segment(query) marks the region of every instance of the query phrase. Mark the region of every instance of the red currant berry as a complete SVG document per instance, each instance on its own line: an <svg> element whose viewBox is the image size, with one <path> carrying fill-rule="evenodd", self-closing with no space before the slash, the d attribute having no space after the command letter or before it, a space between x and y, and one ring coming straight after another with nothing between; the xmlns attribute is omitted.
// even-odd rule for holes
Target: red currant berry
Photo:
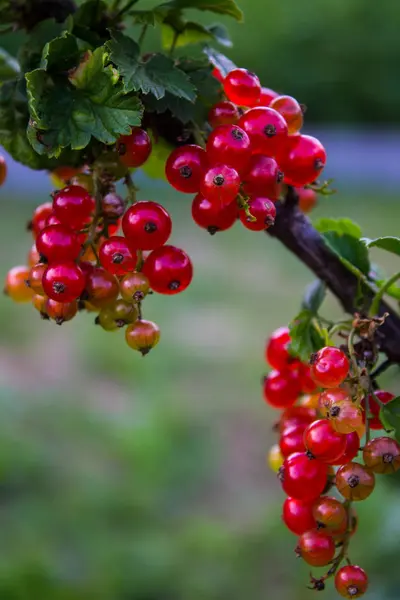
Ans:
<svg viewBox="0 0 400 600"><path fill-rule="evenodd" d="M208 114L208 120L210 124L213 128L217 127L221 125L229 125L237 123L240 116L239 110L237 106L231 102L227 101L223 101L214 105L210 110Z"/></svg>
<svg viewBox="0 0 400 600"><path fill-rule="evenodd" d="M282 116L276 111L270 108L264 107L258 107L250 110L241 117L238 124L248 135L251 142L252 152L255 154L263 154L270 157L277 155L286 145L286 140L288 136L288 131L286 122ZM283 169L278 161L279 166Z"/></svg>
<svg viewBox="0 0 400 600"><path fill-rule="evenodd" d="M130 273L125 276L120 283L120 289L121 295L123 299L129 302L141 302L149 292L150 287L148 279L143 273L139 272L133 272L135 273Z"/></svg>
<svg viewBox="0 0 400 600"><path fill-rule="evenodd" d="M152 250L160 246L164 245L170 236L172 228L171 218L168 212L159 203L148 201L142 201L134 204L126 211L122 221L122 229L130 247L143 250Z"/></svg>
<svg viewBox="0 0 400 600"><path fill-rule="evenodd" d="M315 138L311 136L297 134L292 136L287 137L284 144L280 148L277 158L278 163L284 174L284 181L289 185L300 187L311 183L319 177L326 163L326 151L322 144Z"/></svg>
<svg viewBox="0 0 400 600"><path fill-rule="evenodd" d="M346 565L338 570L335 576L335 586L338 593L343 597L352 600L361 597L366 591L368 587L368 577L365 571L361 567L354 565Z"/></svg>
<svg viewBox="0 0 400 600"><path fill-rule="evenodd" d="M40 256L37 250L36 245L34 242L28 254L28 265L31 267L35 266L40 260Z"/></svg>
<svg viewBox="0 0 400 600"><path fill-rule="evenodd" d="M365 465L375 473L382 474L393 473L400 469L400 446L397 441L388 437L385 436L368 441L363 450L363 458Z"/></svg>
<svg viewBox="0 0 400 600"><path fill-rule="evenodd" d="M144 357L150 350L156 346L160 338L160 329L154 322L143 320L139 320L127 327L125 337L126 337L126 341L129 347L140 352Z"/></svg>
<svg viewBox="0 0 400 600"><path fill-rule="evenodd" d="M283 180L283 173L279 170L277 162L272 158L259 154L251 157L247 173L244 177L244 190L248 195L257 194L265 196L275 200L279 198L281 191L281 183Z"/></svg>
<svg viewBox="0 0 400 600"><path fill-rule="evenodd" d="M272 100L269 106L281 114L287 123L288 129L288 133L291 134L297 133L303 126L303 112L301 107L297 100L290 96L285 95L283 96L279 96Z"/></svg>
<svg viewBox="0 0 400 600"><path fill-rule="evenodd" d="M330 414L330 409L334 404L344 400L351 400L351 399L347 391L341 388L333 388L325 390L320 394L318 407L322 417L328 418Z"/></svg>
<svg viewBox="0 0 400 600"><path fill-rule="evenodd" d="M245 131L236 125L221 125L212 131L208 139L206 148L207 158L210 164L225 164L233 168L240 173L245 172L248 167L252 152L250 140Z"/></svg>
<svg viewBox="0 0 400 600"><path fill-rule="evenodd" d="M43 287L46 295L50 298L59 302L71 302L80 296L85 286L85 277L81 269L74 262L63 262L65 263L53 264L47 267L43 277Z"/></svg>
<svg viewBox="0 0 400 600"><path fill-rule="evenodd" d="M296 190L298 197L298 204L301 211L306 214L310 212L316 206L318 198L317 199L317 194L313 189L302 187L298 187Z"/></svg>
<svg viewBox="0 0 400 600"><path fill-rule="evenodd" d="M376 401L372 395L370 395L368 403L369 405L369 410L373 417L369 419L369 425L371 429L377 430L384 429L379 417L380 409L380 405ZM383 404L387 404L389 402L394 399L395 396L389 392L381 390L375 390L374 394ZM365 410L365 401L363 399L362 404ZM363 420L365 423L365 411L363 413Z"/></svg>
<svg viewBox="0 0 400 600"><path fill-rule="evenodd" d="M48 217L45 222L45 224L44 228L46 228L52 225L61 225L61 221L58 219L54 213L53 211Z"/></svg>
<svg viewBox="0 0 400 600"><path fill-rule="evenodd" d="M43 319L47 319L49 318L46 312L46 303L48 299L45 296L36 294L32 296L32 304L34 308L38 311Z"/></svg>
<svg viewBox="0 0 400 600"><path fill-rule="evenodd" d="M207 159L205 150L199 146L195 145L186 145L177 148L171 153L166 162L166 175L167 179L172 186L180 192L189 193L197 193L200 188L200 184L204 171L207 166Z"/></svg>
<svg viewBox="0 0 400 600"><path fill-rule="evenodd" d="M41 256L45 258L48 263L57 263L67 261L71 261L77 258L81 250L81 245L77 235L70 229L64 225L50 225L42 230L38 236L36 242L37 249Z"/></svg>
<svg viewBox="0 0 400 600"><path fill-rule="evenodd" d="M49 318L55 321L57 325L61 325L65 322L70 320L77 314L78 308L78 304L76 300L68 303L60 302L54 300L49 298L46 302L45 307L45 312Z"/></svg>
<svg viewBox="0 0 400 600"><path fill-rule="evenodd" d="M328 467L326 464L314 459L310 459L305 453L295 453L288 457L285 461L279 472L279 476L284 492L289 496L304 501L312 501L319 497L322 493L326 485L328 472Z"/></svg>
<svg viewBox="0 0 400 600"><path fill-rule="evenodd" d="M279 370L283 370L290 364L297 360L289 354L289 348L291 340L289 330L287 327L281 327L274 331L268 340L265 349L265 359L268 364L275 369Z"/></svg>
<svg viewBox="0 0 400 600"><path fill-rule="evenodd" d="M3 185L6 179L7 175L7 165L4 156L0 155L0 186Z"/></svg>
<svg viewBox="0 0 400 600"><path fill-rule="evenodd" d="M279 94L273 90L269 88L265 87L261 87L261 94L259 100L259 105L265 107L269 107L270 104L273 99L279 96Z"/></svg>
<svg viewBox="0 0 400 600"><path fill-rule="evenodd" d="M349 362L347 357L341 349L327 346L323 348L313 355L311 361L311 374L315 382L320 386L326 388L334 388L341 384L347 376L349 371Z"/></svg>
<svg viewBox="0 0 400 600"><path fill-rule="evenodd" d="M151 288L156 292L169 295L176 294L185 290L191 282L193 275L193 269L191 261L188 255L182 250L176 247L170 245L166 245L155 250L149 254L145 261L143 268L143 273L148 277Z"/></svg>
<svg viewBox="0 0 400 600"><path fill-rule="evenodd" d="M34 211L31 222L30 221L29 227L32 231L35 238L45 226L47 218L52 214L53 210L53 206L51 202L47 202L38 206Z"/></svg>
<svg viewBox="0 0 400 600"><path fill-rule="evenodd" d="M333 462L343 455L346 445L346 441L344 436L334 431L328 419L320 419L309 425L304 434L304 441L307 451L312 454L313 457L324 462Z"/></svg>
<svg viewBox="0 0 400 600"><path fill-rule="evenodd" d="M92 269L85 273L86 275L85 295L88 302L93 306L97 308L102 308L112 303L117 297L119 293L119 288L118 283L114 275L110 273L102 267L92 267Z"/></svg>
<svg viewBox="0 0 400 600"><path fill-rule="evenodd" d="M317 500L312 509L312 513L319 529L323 528L333 536L337 533L341 533L347 529L347 511L341 502L335 498L327 496L324 496Z"/></svg>
<svg viewBox="0 0 400 600"><path fill-rule="evenodd" d="M252 216L247 215L244 209L239 211L239 217L244 226L248 229L254 231L260 231L268 229L275 224L276 208L274 204L270 199L263 197L251 197L248 202L248 208ZM255 220L251 220L253 216Z"/></svg>
<svg viewBox="0 0 400 600"><path fill-rule="evenodd" d="M126 239L121 236L113 236L103 241L99 250L99 256L101 264L106 270L115 275L124 275L129 272L135 270L137 261L137 256L135 251L130 249Z"/></svg>
<svg viewBox="0 0 400 600"><path fill-rule="evenodd" d="M29 279L30 269L26 266L15 266L7 273L4 288L4 294L8 295L13 301L18 303L31 302L34 292L26 283Z"/></svg>
<svg viewBox="0 0 400 600"><path fill-rule="evenodd" d="M223 84L225 93L229 100L239 105L251 107L256 105L259 101L261 93L261 86L257 75L243 68L235 68L225 78Z"/></svg>
<svg viewBox="0 0 400 600"><path fill-rule="evenodd" d="M132 127L131 134L129 135L121 136L117 141L116 147L121 161L126 167L139 167L145 163L151 152L152 148L152 144L147 132L139 127Z"/></svg>
<svg viewBox="0 0 400 600"><path fill-rule="evenodd" d="M200 188L201 194L209 200L217 210L221 209L234 201L239 191L240 185L240 177L236 170L226 165L217 165L206 170L201 181Z"/></svg>
<svg viewBox="0 0 400 600"><path fill-rule="evenodd" d="M214 67L212 71L212 76L218 80L218 81L222 83L224 80L224 78L218 68Z"/></svg>
<svg viewBox="0 0 400 600"><path fill-rule="evenodd" d="M363 424L363 417L361 408L356 405L349 398L344 400L336 401L331 404L328 417L334 430L343 434L347 434L359 430Z"/></svg>
<svg viewBox="0 0 400 600"><path fill-rule="evenodd" d="M279 430L282 434L287 428L301 424L303 427L303 432L307 426L313 422L317 418L317 414L316 409L297 405L295 406L291 406L287 408L283 411L279 421Z"/></svg>
<svg viewBox="0 0 400 600"><path fill-rule="evenodd" d="M283 506L283 511L282 518L287 528L293 533L297 535L301 535L310 530L315 529L317 525L312 512L313 502L304 502L290 497L285 499Z"/></svg>
<svg viewBox="0 0 400 600"><path fill-rule="evenodd" d="M298 374L296 371L290 371L290 370L282 372L274 370L272 371L265 377L263 387L264 399L267 403L275 408L281 409L293 405L297 399L300 392L300 382Z"/></svg>
<svg viewBox="0 0 400 600"><path fill-rule="evenodd" d="M300 367L301 382L302 392L305 394L312 394L316 391L317 387L311 375L311 371L310 366L305 364L301 364Z"/></svg>
<svg viewBox="0 0 400 600"><path fill-rule="evenodd" d="M26 281L26 285L33 290L36 295L43 295L44 293L42 281L44 272L47 268L46 264L42 263L38 263L37 265L33 266L30 270L28 279Z"/></svg>
<svg viewBox="0 0 400 600"><path fill-rule="evenodd" d="M372 492L375 486L375 478L373 473L364 466L354 462L351 462L340 467L337 471L335 481L338 492L348 500L355 501L360 501L366 499Z"/></svg>
<svg viewBox="0 0 400 600"><path fill-rule="evenodd" d="M282 433L279 442L281 453L285 458L296 452L305 452L304 436L304 432L307 426L304 422L286 427L285 428Z"/></svg>
<svg viewBox="0 0 400 600"><path fill-rule="evenodd" d="M325 566L331 562L335 554L335 544L331 536L323 531L312 530L307 532L306 532L300 536L296 553L302 557L305 562L310 565L316 567L320 567Z"/></svg>
<svg viewBox="0 0 400 600"><path fill-rule="evenodd" d="M94 201L85 188L72 185L61 190L54 195L53 202L53 208L55 216L59 219L61 223L70 227L75 230L79 230L90 221L90 217L94 209Z"/></svg>
<svg viewBox="0 0 400 600"><path fill-rule="evenodd" d="M344 435L346 442L346 446L343 454L335 462L330 464L339 465L344 465L352 461L357 455L359 451L360 445L360 439L358 433L355 431Z"/></svg>
<svg viewBox="0 0 400 600"><path fill-rule="evenodd" d="M221 208L216 207L214 204L200 194L197 194L194 199L192 205L192 215L193 219L198 226L207 230L212 235L219 231L224 231L232 227L237 220L238 212L237 205L233 202Z"/></svg>

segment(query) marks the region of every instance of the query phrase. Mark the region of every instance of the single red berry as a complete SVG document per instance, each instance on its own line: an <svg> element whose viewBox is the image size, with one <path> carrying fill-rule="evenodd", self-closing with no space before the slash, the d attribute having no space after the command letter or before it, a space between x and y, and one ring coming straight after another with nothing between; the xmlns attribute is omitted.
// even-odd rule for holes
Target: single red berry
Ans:
<svg viewBox="0 0 400 600"><path fill-rule="evenodd" d="M225 164L235 169L237 172L242 173L246 171L250 161L252 150L249 138L245 131L236 125L221 125L212 131L208 139L206 149L208 162L212 165L219 164Z"/></svg>
<svg viewBox="0 0 400 600"><path fill-rule="evenodd" d="M223 84L225 93L229 100L239 105L251 107L256 105L259 101L261 93L261 87L259 79L254 73L242 68L235 68L225 78Z"/></svg>
<svg viewBox="0 0 400 600"><path fill-rule="evenodd" d="M52 264L48 266L43 276L43 286L45 294L50 298L59 302L71 302L80 296L85 286L85 277L81 269L74 262L65 262L57 264Z"/></svg>
<svg viewBox="0 0 400 600"><path fill-rule="evenodd" d="M338 593L343 597L352 600L361 597L366 591L368 587L368 577L365 571L361 567L354 565L346 565L338 570L335 576L335 586Z"/></svg>
<svg viewBox="0 0 400 600"><path fill-rule="evenodd" d="M283 178L283 174L279 169L277 162L272 158L260 154L256 154L251 157L248 169L243 178L244 182L244 190L248 195L257 194L268 197L272 200L277 200L281 192Z"/></svg>
<svg viewBox="0 0 400 600"><path fill-rule="evenodd" d="M300 535L310 530L315 529L317 525L312 513L313 502L305 502L289 497L284 500L282 518L287 528L293 533L297 535Z"/></svg>
<svg viewBox="0 0 400 600"><path fill-rule="evenodd" d="M200 188L200 183L204 172L207 166L207 159L205 150L199 146L195 145L186 145L177 148L171 153L167 160L165 169L167 179L172 186L180 192L189 193L197 193Z"/></svg>
<svg viewBox="0 0 400 600"><path fill-rule="evenodd" d="M375 486L375 478L373 472L372 472L364 466L354 462L351 462L342 466L337 470L335 481L338 492L348 500L355 501L360 501L366 499L372 492Z"/></svg>
<svg viewBox="0 0 400 600"><path fill-rule="evenodd" d="M212 235L219 231L224 231L232 227L237 220L238 210L236 203L233 202L221 208L216 207L214 203L210 202L207 198L204 198L201 194L197 194L194 199L192 205L192 215L193 219L199 227L206 229Z"/></svg>
<svg viewBox="0 0 400 600"><path fill-rule="evenodd" d="M210 124L213 128L217 127L221 125L229 125L237 123L240 116L239 110L237 106L233 103L228 101L221 101L213 106L210 110L208 114L208 120Z"/></svg>
<svg viewBox="0 0 400 600"><path fill-rule="evenodd" d="M289 365L297 361L289 352L289 348L291 339L288 327L280 327L272 333L267 342L265 349L265 359L268 364L275 369L279 370L283 370Z"/></svg>
<svg viewBox="0 0 400 600"><path fill-rule="evenodd" d="M297 554L302 557L305 562L310 565L316 567L320 567L328 565L335 555L335 544L331 536L323 531L312 530L307 532L306 532L300 536L296 550Z"/></svg>
<svg viewBox="0 0 400 600"><path fill-rule="evenodd" d="M344 465L352 461L357 455L359 451L360 447L360 439L358 433L355 431L344 435L346 442L344 453L335 461L329 464L340 465Z"/></svg>
<svg viewBox="0 0 400 600"><path fill-rule="evenodd" d="M301 382L302 392L305 394L313 394L317 388L316 384L311 375L311 370L309 365L305 364L300 364L300 368Z"/></svg>
<svg viewBox="0 0 400 600"><path fill-rule="evenodd" d="M36 241L36 246L40 255L46 259L48 263L58 263L73 260L77 258L81 250L81 245L77 235L68 226L61 225L51 225L43 229L39 234Z"/></svg>
<svg viewBox="0 0 400 600"><path fill-rule="evenodd" d="M270 199L263 197L251 197L248 202L248 208L252 216L247 215L244 209L239 211L239 217L244 226L248 229L254 231L259 231L266 230L275 224L276 208L274 204ZM255 220L251 220L253 216Z"/></svg>
<svg viewBox="0 0 400 600"><path fill-rule="evenodd" d="M326 152L324 147L316 138L306 135L296 134L285 139L285 143L281 145L277 158L278 163L284 174L284 181L289 185L300 187L311 183L319 177L326 163Z"/></svg>
<svg viewBox="0 0 400 600"><path fill-rule="evenodd" d="M335 535L345 532L347 528L347 521L348 517L346 509L340 501L335 498L327 496L323 496L315 502L312 508L312 513L319 529L324 529L328 534Z"/></svg>
<svg viewBox="0 0 400 600"><path fill-rule="evenodd" d="M336 388L328 389L324 390L320 395L319 400L319 410L322 417L327 418L330 416L330 410L333 405L341 401L346 400L351 400L350 396L346 390L341 388Z"/></svg>
<svg viewBox="0 0 400 600"><path fill-rule="evenodd" d="M234 201L239 191L240 185L240 176L234 168L221 164L212 167L205 171L200 186L200 193L209 200L217 210L221 209Z"/></svg>
<svg viewBox="0 0 400 600"><path fill-rule="evenodd" d="M331 462L337 460L344 453L346 445L345 437L333 430L330 422L326 419L320 419L309 425L304 434L304 441L307 451L311 453L313 457L324 462Z"/></svg>
<svg viewBox="0 0 400 600"><path fill-rule="evenodd" d="M274 157L281 152L286 145L286 140L288 136L288 130L286 122L282 116L276 111L267 107L257 107L246 112L240 119L238 124L248 135L251 142L252 152L255 154L263 154L270 157ZM284 171L279 161L278 162L280 168Z"/></svg>
<svg viewBox="0 0 400 600"><path fill-rule="evenodd" d="M127 210L122 220L122 229L130 247L143 250L152 250L160 246L164 245L170 236L172 228L171 217L164 207L155 202L147 201L142 201L134 204Z"/></svg>
<svg viewBox="0 0 400 600"><path fill-rule="evenodd" d="M42 282L44 273L47 267L45 263L38 263L30 269L28 278L26 281L26 283L31 290L37 295L43 295L44 293L43 286Z"/></svg>
<svg viewBox="0 0 400 600"><path fill-rule="evenodd" d="M269 88L265 87L262 87L260 96L259 101L259 105L261 106L268 107L273 99L279 96L279 94L273 90Z"/></svg>
<svg viewBox="0 0 400 600"><path fill-rule="evenodd" d="M296 99L290 96L284 95L276 97L272 100L269 106L281 114L287 123L289 134L295 134L303 127L303 111L301 106Z"/></svg>
<svg viewBox="0 0 400 600"><path fill-rule="evenodd" d="M148 278L150 283L150 287L156 292L169 295L176 294L185 290L191 282L193 275L193 269L191 261L188 255L182 250L174 246L167 245L159 248L150 253L146 259L143 268L143 272Z"/></svg>
<svg viewBox="0 0 400 600"><path fill-rule="evenodd" d="M99 250L99 256L101 264L106 270L115 275L124 275L129 272L135 270L137 261L137 256L135 251L129 248L127 241L123 236L113 236L103 241Z"/></svg>
<svg viewBox="0 0 400 600"><path fill-rule="evenodd" d="M317 418L317 411L313 408L296 405L284 409L281 415L279 422L279 430L282 434L287 428L301 424L303 426L303 430Z"/></svg>
<svg viewBox="0 0 400 600"><path fill-rule="evenodd" d="M45 224L44 228L46 228L52 225L62 225L61 221L58 218L54 213L53 211L48 217L45 222Z"/></svg>
<svg viewBox="0 0 400 600"><path fill-rule="evenodd" d="M347 376L349 371L349 362L347 357L341 349L327 346L321 349L312 357L311 364L311 374L315 382L320 386L326 388L335 388L341 384Z"/></svg>
<svg viewBox="0 0 400 600"><path fill-rule="evenodd" d="M53 206L51 202L46 202L46 203L39 205L34 211L31 222L30 221L29 227L32 231L35 238L45 226L47 218L52 214L53 210Z"/></svg>
<svg viewBox="0 0 400 600"><path fill-rule="evenodd" d="M328 417L334 430L342 434L347 434L355 431L359 431L363 424L363 417L361 408L354 403L350 398L332 402L329 409Z"/></svg>
<svg viewBox="0 0 400 600"><path fill-rule="evenodd" d="M7 164L5 159L4 156L0 155L0 187L5 182L7 175Z"/></svg>
<svg viewBox="0 0 400 600"><path fill-rule="evenodd" d="M283 372L274 370L265 377L263 386L264 400L273 407L281 409L293 405L297 399L300 392L300 380L297 372L289 370Z"/></svg>
<svg viewBox="0 0 400 600"><path fill-rule="evenodd" d="M393 473L400 469L400 446L397 441L384 435L383 437L373 439L366 444L363 450L363 458L365 465L375 473L382 474Z"/></svg>
<svg viewBox="0 0 400 600"><path fill-rule="evenodd" d="M139 167L145 163L151 153L152 147L151 140L146 131L138 127L132 127L131 134L129 135L122 136L117 140L116 147L121 163L128 167Z"/></svg>
<svg viewBox="0 0 400 600"><path fill-rule="evenodd" d="M306 453L296 453L286 458L279 472L279 477L284 491L287 495L303 501L311 501L319 497L322 493L326 484L328 472L328 466L324 463L314 459L309 458Z"/></svg>
<svg viewBox="0 0 400 600"><path fill-rule="evenodd" d="M279 442L280 449L282 454L285 458L296 452L304 452L306 448L304 442L304 432L307 426L307 423L299 423L285 427L281 435Z"/></svg>
<svg viewBox="0 0 400 600"><path fill-rule="evenodd" d="M60 302L49 298L46 302L45 307L45 312L49 318L55 321L57 325L61 325L65 322L70 320L77 314L78 308L78 304L76 300L74 300L71 302Z"/></svg>
<svg viewBox="0 0 400 600"><path fill-rule="evenodd" d="M90 265L92 268L88 270L84 267L84 263L82 263L82 269L86 276L85 295L89 303L95 307L102 308L112 303L117 297L119 293L119 288L117 280L114 275L110 273L102 267L94 267Z"/></svg>
<svg viewBox="0 0 400 600"><path fill-rule="evenodd" d="M368 403L369 407L369 411L373 416L369 420L369 425L371 429L378 430L384 429L379 417L380 409L380 405L376 401L372 395L369 395ZM376 390L374 394L383 404L387 404L389 402L394 399L395 396L389 392L381 390ZM365 423L365 402L363 399L362 404L364 409L363 414L363 420Z"/></svg>
<svg viewBox="0 0 400 600"><path fill-rule="evenodd" d="M53 199L53 208L55 216L59 219L61 223L70 227L75 230L79 230L90 221L90 217L94 209L94 201L85 188L75 185L71 185L56 193Z"/></svg>
<svg viewBox="0 0 400 600"><path fill-rule="evenodd" d="M296 190L298 197L298 204L301 211L306 214L310 212L316 205L318 200L317 193L313 189L309 188L301 187L297 187Z"/></svg>

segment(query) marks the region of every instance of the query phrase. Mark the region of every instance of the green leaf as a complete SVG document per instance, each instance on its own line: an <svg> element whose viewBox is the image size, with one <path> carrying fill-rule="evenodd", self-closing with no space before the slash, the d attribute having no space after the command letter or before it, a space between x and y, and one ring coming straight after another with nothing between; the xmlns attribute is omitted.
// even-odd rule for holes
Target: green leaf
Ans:
<svg viewBox="0 0 400 600"><path fill-rule="evenodd" d="M228 58L213 48L206 47L203 51L206 55L213 66L218 69L223 77L226 77L227 74L237 66Z"/></svg>
<svg viewBox="0 0 400 600"><path fill-rule="evenodd" d="M367 249L360 239L349 234L341 234L336 231L326 231L323 235L324 240L330 249L339 257L341 261L346 267L355 272L354 268L363 275L368 275L370 268L369 258Z"/></svg>
<svg viewBox="0 0 400 600"><path fill-rule="evenodd" d="M3 82L14 78L19 75L20 71L20 67L18 61L2 48L0 48L0 81Z"/></svg>
<svg viewBox="0 0 400 600"><path fill-rule="evenodd" d="M317 279L307 286L305 291L302 303L302 308L311 311L315 315L317 314L320 307L321 306L326 295L326 287L325 283L318 279Z"/></svg>
<svg viewBox="0 0 400 600"><path fill-rule="evenodd" d="M323 335L323 332L318 329L315 322L315 314L311 310L303 309L290 324L289 327L291 337L290 352L304 362L308 363L312 354L318 351L318 350L326 345L326 336Z"/></svg>
<svg viewBox="0 0 400 600"><path fill-rule="evenodd" d="M379 417L382 423L387 431L393 431L394 429L396 439L400 442L400 395L392 400L387 404L380 409Z"/></svg>
<svg viewBox="0 0 400 600"><path fill-rule="evenodd" d="M70 77L52 76L41 68L26 74L27 89L31 118L27 133L30 143L39 154L47 154L51 157L58 157L63 148L70 147L74 150L85 148L93 137L105 144L113 144L121 134L129 134L132 126L141 125L142 104L135 94L125 94L122 84L118 79L118 75L110 65L104 67L105 51L100 47L92 53L88 52L84 60Z"/></svg>
<svg viewBox="0 0 400 600"><path fill-rule="evenodd" d="M137 10L130 12L130 16L133 17L134 23L137 24L152 26L154 27L157 23L161 23L165 17L168 12L167 8L163 10L162 7L158 7L153 10Z"/></svg>
<svg viewBox="0 0 400 600"><path fill-rule="evenodd" d="M52 40L62 35L63 32L71 30L71 23L69 19L64 23L58 23L53 19L47 19L47 20L40 22L30 33L26 42L21 47L18 54L18 60L21 66L22 71L25 72L39 68L42 58L42 52L45 45Z"/></svg>
<svg viewBox="0 0 400 600"><path fill-rule="evenodd" d="M210 42L215 41L226 47L231 47L232 43L226 29L223 25L219 25L205 26L199 23L187 21L183 27L179 32L168 23L163 24L162 29L162 43L164 48L169 49L174 43L177 48L192 44L197 44L203 42ZM179 36L175 39L176 32Z"/></svg>
<svg viewBox="0 0 400 600"><path fill-rule="evenodd" d="M73 35L66 31L61 36L54 39L46 44L43 50L40 68L41 68L50 72L53 71L60 72L67 71L76 66L80 55L77 40Z"/></svg>
<svg viewBox="0 0 400 600"><path fill-rule="evenodd" d="M243 21L243 14L242 12L234 0L171 0L160 5L162 8L166 7L171 10L196 9L203 11L208 11L232 17L239 21Z"/></svg>
<svg viewBox="0 0 400 600"><path fill-rule="evenodd" d="M360 227L350 219L346 218L337 219L329 218L322 218L315 222L314 226L320 233L331 232L335 232L339 234L346 234L355 238L360 239L362 236L362 232Z"/></svg>
<svg viewBox="0 0 400 600"><path fill-rule="evenodd" d="M158 99L164 97L167 92L172 95L193 102L196 98L196 88L184 71L176 67L172 59L162 54L154 54L145 62L140 62L140 48L134 40L118 32L113 32L111 41L106 44L110 54L110 59L116 66L124 81L124 87L126 91L141 91L145 94L151 93Z"/></svg>
<svg viewBox="0 0 400 600"><path fill-rule="evenodd" d="M362 242L364 243L367 248L375 247L380 248L400 256L400 238L392 236L387 236L374 239L362 238Z"/></svg>

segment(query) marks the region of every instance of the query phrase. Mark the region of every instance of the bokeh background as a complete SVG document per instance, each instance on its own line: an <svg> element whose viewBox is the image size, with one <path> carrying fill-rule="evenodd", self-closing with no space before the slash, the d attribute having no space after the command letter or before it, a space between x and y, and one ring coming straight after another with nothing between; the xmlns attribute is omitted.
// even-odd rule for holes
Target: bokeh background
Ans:
<svg viewBox="0 0 400 600"><path fill-rule="evenodd" d="M273 329L288 322L298 310L303 287L312 280L312 274L273 239L240 228L212 237L195 227L190 218L190 198L173 193L164 182L137 173L140 198L162 202L174 218L173 242L189 251L195 266L195 280L186 292L173 298L152 296L145 302L145 316L160 323L163 341L146 359L140 358L125 346L123 333L107 333L94 326L92 317L85 313L60 328L41 320L31 306L15 306L6 298L0 298L0 596L4 600L228 600L275 598L306 600L315 593L305 589L309 571L292 554L296 540L279 522L283 497L273 473L265 465L265 455L275 439L272 429L276 414L263 404L259 380L267 368L263 359L264 340ZM237 63L257 72L265 85L293 95L308 106L306 131L318 134L327 147L329 160L326 175L334 177L338 194L321 200L311 218L348 216L359 223L367 237L399 234L400 208L398 193L400 79L396 76L400 55L399 36L400 4L396 2L367 3L363 0L338 0L321 4L320 0L240 0L247 20L243 26L227 21L235 46L226 52ZM388 477L359 508L360 526L352 544L351 558L367 569L371 578L370 600L397 600L399 585L400 486L397 477ZM35 173L11 163L8 181L0 191L0 264L3 275L12 265L24 263L32 240L24 228L35 205L47 200L51 188L47 173ZM391 392L400 392L400 377L394 368L381 381ZM396 260L378 251L374 256L390 274L399 268ZM329 297L325 312L340 314L335 300ZM17 47L18 38L5 38L8 48ZM335 593L327 589L325 598L333 598Z"/></svg>

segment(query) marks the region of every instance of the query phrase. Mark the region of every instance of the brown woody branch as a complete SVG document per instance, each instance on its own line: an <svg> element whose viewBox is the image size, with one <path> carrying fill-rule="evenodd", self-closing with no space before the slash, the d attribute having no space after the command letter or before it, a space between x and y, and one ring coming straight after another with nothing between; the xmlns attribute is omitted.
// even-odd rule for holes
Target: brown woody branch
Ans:
<svg viewBox="0 0 400 600"><path fill-rule="evenodd" d="M277 203L277 215L274 227L266 231L270 236L277 239L323 281L329 289L337 298L346 312L352 314L360 310L355 301L359 287L358 278L346 268L335 254L328 248L320 234L315 230L310 221L299 209L297 205L297 196L293 189L289 189L284 203ZM389 313L389 316L379 330L378 344L381 352L385 354L391 363L400 363L400 318L387 303L383 302L380 305L379 314ZM372 292L365 286L363 290L365 309L367 309L372 299Z"/></svg>

